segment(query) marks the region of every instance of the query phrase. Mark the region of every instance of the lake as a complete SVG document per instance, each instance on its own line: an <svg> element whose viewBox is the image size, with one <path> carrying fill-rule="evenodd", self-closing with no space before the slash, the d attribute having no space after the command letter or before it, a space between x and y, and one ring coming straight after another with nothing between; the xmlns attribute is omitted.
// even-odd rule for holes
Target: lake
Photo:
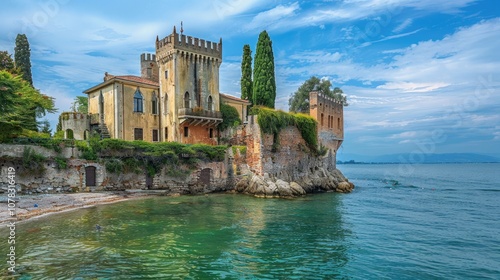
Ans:
<svg viewBox="0 0 500 280"><path fill-rule="evenodd" d="M405 166L394 164L338 165L357 187L352 194L327 193L310 195L295 199L261 199L243 195L217 194L202 196L156 197L122 202L53 215L17 225L16 240L18 279L500 279L500 164L429 164ZM4 227L0 231L3 240L0 245L1 253L6 256L8 231ZM0 275L6 276L6 263ZM96 231L96 224L102 227Z"/></svg>

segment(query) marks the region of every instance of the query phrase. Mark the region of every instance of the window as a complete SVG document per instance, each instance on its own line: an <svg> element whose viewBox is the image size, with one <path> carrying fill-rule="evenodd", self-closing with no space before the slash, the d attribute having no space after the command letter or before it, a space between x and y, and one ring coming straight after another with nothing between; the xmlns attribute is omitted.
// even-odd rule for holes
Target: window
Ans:
<svg viewBox="0 0 500 280"><path fill-rule="evenodd" d="M184 96L184 108L190 108L190 97L188 92L186 92Z"/></svg>
<svg viewBox="0 0 500 280"><path fill-rule="evenodd" d="M213 138L213 128L210 128L209 131L209 138Z"/></svg>
<svg viewBox="0 0 500 280"><path fill-rule="evenodd" d="M339 130L341 127L341 122L340 118L337 119L337 124Z"/></svg>
<svg viewBox="0 0 500 280"><path fill-rule="evenodd" d="M328 116L328 128L332 127L331 126L331 116Z"/></svg>
<svg viewBox="0 0 500 280"><path fill-rule="evenodd" d="M158 114L158 99L155 92L153 90L152 99L151 105L152 107L152 114Z"/></svg>
<svg viewBox="0 0 500 280"><path fill-rule="evenodd" d="M134 140L143 140L143 129L141 128L134 128Z"/></svg>
<svg viewBox="0 0 500 280"><path fill-rule="evenodd" d="M324 116L322 112L321 114L320 123L322 127L324 124Z"/></svg>
<svg viewBox="0 0 500 280"><path fill-rule="evenodd" d="M152 141L154 142L158 142L158 131L157 129L153 129L152 132Z"/></svg>
<svg viewBox="0 0 500 280"><path fill-rule="evenodd" d="M211 111L213 110L213 101L211 96L209 96L208 99L208 104L207 102L208 110Z"/></svg>
<svg viewBox="0 0 500 280"><path fill-rule="evenodd" d="M168 127L165 127L165 129L164 134L165 132L164 137L165 135L164 141L168 141Z"/></svg>
<svg viewBox="0 0 500 280"><path fill-rule="evenodd" d="M165 70L165 79L168 79L168 70Z"/></svg>
<svg viewBox="0 0 500 280"><path fill-rule="evenodd" d="M188 127L184 127L184 137L188 137L189 135L189 131Z"/></svg>
<svg viewBox="0 0 500 280"><path fill-rule="evenodd" d="M143 97L139 89L137 89L134 95L134 112L143 112Z"/></svg>

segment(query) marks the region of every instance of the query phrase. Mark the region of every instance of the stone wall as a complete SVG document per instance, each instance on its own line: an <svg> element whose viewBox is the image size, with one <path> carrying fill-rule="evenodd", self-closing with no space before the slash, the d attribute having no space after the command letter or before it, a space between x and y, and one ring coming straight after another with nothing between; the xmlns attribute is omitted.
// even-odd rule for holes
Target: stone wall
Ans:
<svg viewBox="0 0 500 280"><path fill-rule="evenodd" d="M297 128L293 126L285 127L279 134L278 146L273 148L273 135L261 133L257 120L257 116L249 116L249 121L246 127L247 142L246 163L248 170L237 183L236 191L266 197L288 197L301 195L312 192L323 191L351 192L354 187L335 166L335 154L332 150L328 150L327 155L319 156L310 151ZM239 166L237 170L245 170L245 166Z"/></svg>
<svg viewBox="0 0 500 280"><path fill-rule="evenodd" d="M187 194L192 194L222 191L233 189L234 181L232 158L232 151L229 149L223 162L199 162L194 170L184 166L178 166L175 170L185 170L185 177L178 174L170 175L166 167L150 179L144 172L136 173L121 173L117 174L108 172L103 163L91 161L76 159L72 148L63 148L63 154L67 161L67 168L59 169L55 157L60 155L51 150L36 146L27 146L47 158L43 163L43 172L35 174L28 168L23 167L22 156L25 146L21 145L10 145L0 144L0 163L1 169L0 192L5 192L8 188L8 180L7 173L9 167L14 167L16 171L16 183L18 192L26 194L68 192L113 191L131 189L149 189L166 190L172 193ZM87 181L87 173L91 169L95 170L95 177L90 180L95 180L95 185L90 185Z"/></svg>

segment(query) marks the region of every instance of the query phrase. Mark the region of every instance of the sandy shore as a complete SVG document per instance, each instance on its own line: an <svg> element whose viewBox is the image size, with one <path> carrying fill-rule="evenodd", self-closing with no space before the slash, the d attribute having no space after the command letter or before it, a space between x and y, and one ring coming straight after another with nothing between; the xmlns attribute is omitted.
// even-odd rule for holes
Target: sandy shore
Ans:
<svg viewBox="0 0 500 280"><path fill-rule="evenodd" d="M98 205L117 202L143 197L164 194L164 192L144 191L125 191L123 192L110 192L88 193L56 194L26 195L18 195L16 198L16 215L15 220L10 216L7 201L7 194L2 194L0 202L0 227L12 221L24 221L45 215L78 209Z"/></svg>

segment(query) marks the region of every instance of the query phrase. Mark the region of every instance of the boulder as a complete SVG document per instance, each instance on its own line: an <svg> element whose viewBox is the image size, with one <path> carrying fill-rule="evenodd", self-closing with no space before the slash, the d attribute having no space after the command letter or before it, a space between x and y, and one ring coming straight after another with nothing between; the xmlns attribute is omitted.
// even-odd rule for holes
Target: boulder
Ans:
<svg viewBox="0 0 500 280"><path fill-rule="evenodd" d="M305 195L306 193L304 189L297 183L296 182L292 182L288 185L290 185L290 189L291 189L293 194L296 195Z"/></svg>
<svg viewBox="0 0 500 280"><path fill-rule="evenodd" d="M353 188L353 184L351 187L351 184L348 182L344 182L346 181L339 183L336 189L337 192L341 192L346 193L351 192Z"/></svg>

